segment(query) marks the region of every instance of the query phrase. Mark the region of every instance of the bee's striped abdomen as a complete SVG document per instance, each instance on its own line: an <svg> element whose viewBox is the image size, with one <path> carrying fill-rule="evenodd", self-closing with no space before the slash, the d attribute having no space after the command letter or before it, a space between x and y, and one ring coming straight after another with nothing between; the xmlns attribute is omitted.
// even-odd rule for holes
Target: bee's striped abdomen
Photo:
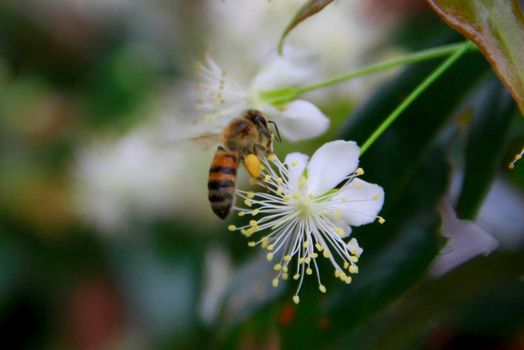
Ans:
<svg viewBox="0 0 524 350"><path fill-rule="evenodd" d="M230 211L235 199L236 173L238 166L238 156L236 152L227 151L220 147L219 147L215 153L209 172L208 185L208 196L213 212L222 219L226 218Z"/></svg>

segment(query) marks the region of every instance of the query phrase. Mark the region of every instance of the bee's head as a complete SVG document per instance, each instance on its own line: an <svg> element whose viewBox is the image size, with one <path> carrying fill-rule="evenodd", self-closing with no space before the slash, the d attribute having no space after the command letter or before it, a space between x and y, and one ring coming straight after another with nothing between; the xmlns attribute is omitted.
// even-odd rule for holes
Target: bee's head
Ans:
<svg viewBox="0 0 524 350"><path fill-rule="evenodd" d="M276 137L277 141L281 141L280 135L276 123L273 121L268 121L266 117L260 111L256 110L248 110L246 113L247 118L255 124L261 131L265 135L270 139L274 136ZM273 124L276 134L273 133L269 127L269 123Z"/></svg>
<svg viewBox="0 0 524 350"><path fill-rule="evenodd" d="M256 125L261 128L264 128L269 131L268 122L265 116L260 111L256 110L248 110L246 113L247 118L253 122Z"/></svg>

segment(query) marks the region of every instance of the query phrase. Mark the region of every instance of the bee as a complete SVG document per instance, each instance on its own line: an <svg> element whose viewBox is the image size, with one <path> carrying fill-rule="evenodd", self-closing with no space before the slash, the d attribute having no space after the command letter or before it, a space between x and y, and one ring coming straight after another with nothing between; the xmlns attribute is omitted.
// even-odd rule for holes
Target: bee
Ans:
<svg viewBox="0 0 524 350"><path fill-rule="evenodd" d="M208 184L208 197L213 211L220 219L226 219L234 203L236 186L236 177L239 164L242 163L252 178L259 179L261 175L261 167L259 155L267 157L273 153L273 134L269 128L269 122L274 125L276 132L276 139L281 140L275 123L267 120L265 116L259 110L247 110L240 116L232 121L225 128L222 134L222 146L218 146L213 157L209 171Z"/></svg>

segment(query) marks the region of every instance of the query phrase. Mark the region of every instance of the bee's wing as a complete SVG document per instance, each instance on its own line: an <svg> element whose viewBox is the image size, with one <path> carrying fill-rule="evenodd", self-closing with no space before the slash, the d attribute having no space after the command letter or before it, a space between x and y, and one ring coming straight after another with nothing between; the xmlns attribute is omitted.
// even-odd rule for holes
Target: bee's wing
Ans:
<svg viewBox="0 0 524 350"><path fill-rule="evenodd" d="M160 140L158 139L153 142L159 147L165 148L168 147L178 149L193 148L197 148L201 150L206 150L215 149L222 141L222 132L216 133L204 133L197 136L186 138L166 139Z"/></svg>

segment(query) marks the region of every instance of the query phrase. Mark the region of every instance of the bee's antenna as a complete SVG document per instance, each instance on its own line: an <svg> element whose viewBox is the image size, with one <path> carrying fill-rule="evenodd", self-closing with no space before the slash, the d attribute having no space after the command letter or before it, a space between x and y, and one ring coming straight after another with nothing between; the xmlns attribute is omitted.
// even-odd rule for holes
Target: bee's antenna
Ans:
<svg viewBox="0 0 524 350"><path fill-rule="evenodd" d="M276 132L275 137L275 138L278 142L282 142L282 141L277 124L274 121L268 120L268 123L272 124L274 127Z"/></svg>

